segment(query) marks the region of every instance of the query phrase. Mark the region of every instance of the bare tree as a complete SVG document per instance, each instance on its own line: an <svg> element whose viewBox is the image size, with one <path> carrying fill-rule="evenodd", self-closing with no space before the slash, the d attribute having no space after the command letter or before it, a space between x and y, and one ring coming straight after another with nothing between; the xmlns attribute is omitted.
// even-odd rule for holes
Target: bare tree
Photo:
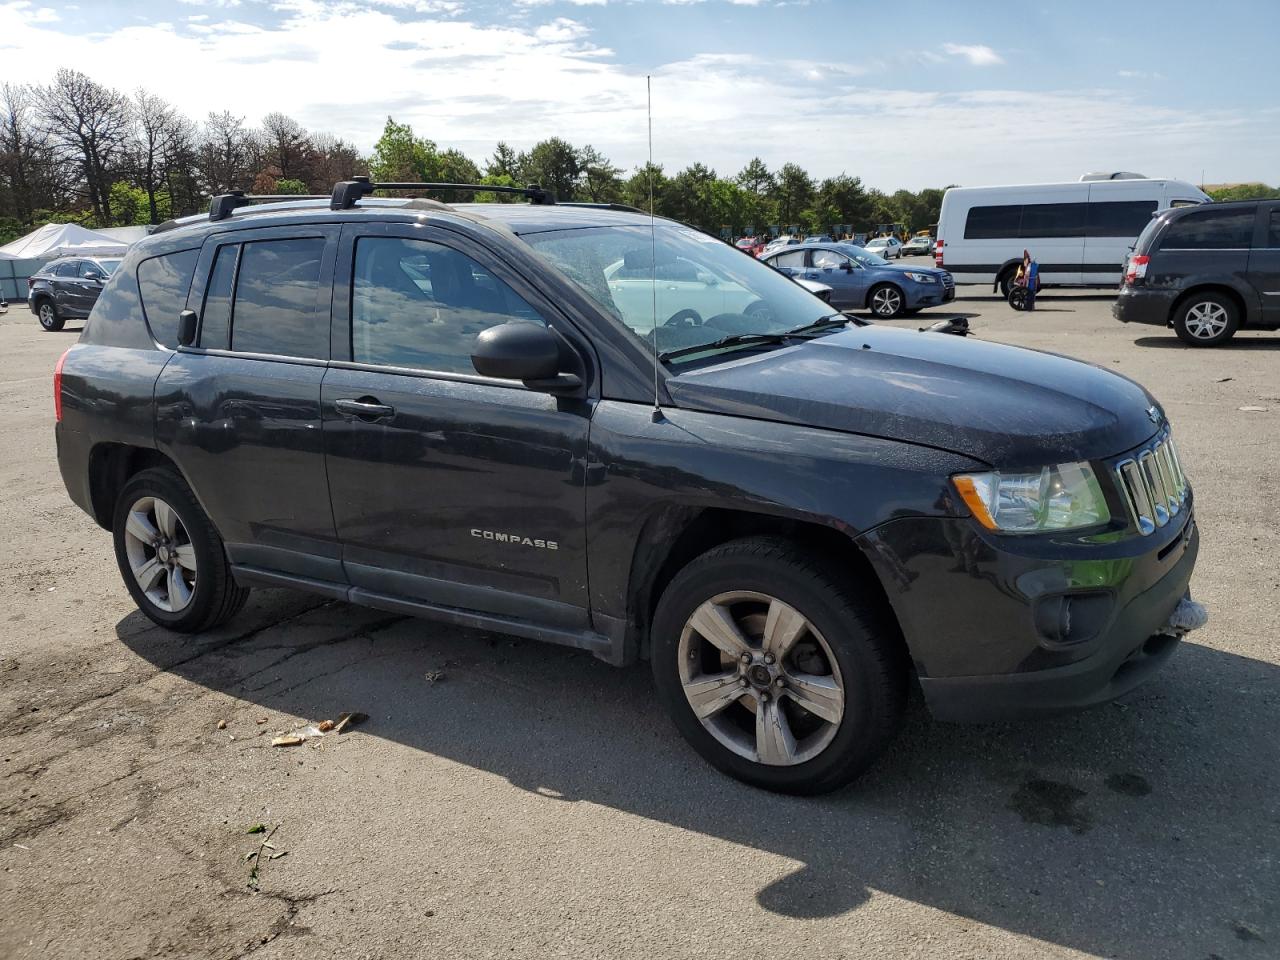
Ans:
<svg viewBox="0 0 1280 960"><path fill-rule="evenodd" d="M279 112L272 112L263 117L262 138L265 154L266 167L273 168L271 172L279 179L291 179L309 182L313 173L314 148L308 133L297 121Z"/></svg>
<svg viewBox="0 0 1280 960"><path fill-rule="evenodd" d="M140 88L134 96L134 115L136 120L133 141L138 184L147 196L150 223L160 222L157 195L166 184L167 178L166 162L171 154L171 141L177 132L180 123L177 111L168 102Z"/></svg>
<svg viewBox="0 0 1280 960"><path fill-rule="evenodd" d="M315 149L315 167L311 188L323 193L328 192L339 181L347 180L359 173L367 173L367 165L356 148L343 140L327 133L319 133L312 136L312 143Z"/></svg>
<svg viewBox="0 0 1280 960"><path fill-rule="evenodd" d="M40 125L33 106L34 96L30 87L7 84L0 86L0 214L12 215L24 225L33 226L37 210L57 208L65 202L69 183L65 164L61 163L52 144L47 130Z"/></svg>
<svg viewBox="0 0 1280 960"><path fill-rule="evenodd" d="M90 204L97 222L101 224L111 223L110 190L114 173L123 160L131 119L130 101L118 92L97 83L83 73L64 68L58 70L51 85L38 89L37 100L40 112L54 139L68 155L75 157L81 167Z"/></svg>
<svg viewBox="0 0 1280 960"><path fill-rule="evenodd" d="M252 137L243 125L243 117L236 117L227 111L209 114L202 133L199 146L199 171L208 194L217 194L236 189L246 189L252 178L248 164Z"/></svg>
<svg viewBox="0 0 1280 960"><path fill-rule="evenodd" d="M176 114L165 146L163 165L166 189L170 198L171 216L178 217L195 213L205 198L199 179L198 132L194 123L182 114Z"/></svg>

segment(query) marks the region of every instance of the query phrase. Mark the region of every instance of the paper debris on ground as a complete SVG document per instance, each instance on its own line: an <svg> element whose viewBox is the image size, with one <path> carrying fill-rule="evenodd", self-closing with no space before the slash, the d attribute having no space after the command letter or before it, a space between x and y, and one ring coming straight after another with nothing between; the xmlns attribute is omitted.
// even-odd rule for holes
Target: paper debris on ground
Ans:
<svg viewBox="0 0 1280 960"><path fill-rule="evenodd" d="M337 721L325 720L317 724L311 724L288 733L276 735L270 743L274 747L298 746L309 740L324 737L327 733L339 734L368 719L368 714L356 712L348 712L340 715Z"/></svg>

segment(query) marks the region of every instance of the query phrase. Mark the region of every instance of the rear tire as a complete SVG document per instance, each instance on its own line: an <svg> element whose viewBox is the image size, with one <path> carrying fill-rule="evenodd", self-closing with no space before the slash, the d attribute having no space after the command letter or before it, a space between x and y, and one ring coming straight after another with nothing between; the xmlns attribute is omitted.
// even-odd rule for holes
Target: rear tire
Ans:
<svg viewBox="0 0 1280 960"><path fill-rule="evenodd" d="M156 624L178 632L197 633L223 624L244 606L250 590L235 584L222 540L181 476L171 469L155 468L140 472L125 484L116 502L113 518L113 535L117 561L126 586L139 609Z"/></svg>
<svg viewBox="0 0 1280 960"><path fill-rule="evenodd" d="M1218 293L1193 294L1178 307L1173 324L1178 337L1186 344L1196 347L1210 347L1219 345L1232 338L1239 327L1239 312L1234 302Z"/></svg>
<svg viewBox="0 0 1280 960"><path fill-rule="evenodd" d="M846 578L834 578L818 560L787 539L753 536L716 547L686 565L665 589L655 613L651 637L651 663L658 695L683 736L712 766L745 783L781 793L812 794L833 790L855 779L880 755L900 727L909 673L900 634L877 602L859 594Z"/></svg>
<svg viewBox="0 0 1280 960"><path fill-rule="evenodd" d="M999 277L997 281L1002 298L1008 300L1016 272L1015 268L1008 268Z"/></svg>
<svg viewBox="0 0 1280 960"><path fill-rule="evenodd" d="M66 320L58 314L56 306L52 300L46 298L39 301L37 305L37 318L42 328L48 332L56 332L62 330Z"/></svg>

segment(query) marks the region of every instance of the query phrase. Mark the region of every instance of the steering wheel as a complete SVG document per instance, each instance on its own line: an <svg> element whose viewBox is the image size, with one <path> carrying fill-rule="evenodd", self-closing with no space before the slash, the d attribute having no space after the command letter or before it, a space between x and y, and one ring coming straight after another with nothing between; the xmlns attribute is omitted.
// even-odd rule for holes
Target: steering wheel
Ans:
<svg viewBox="0 0 1280 960"><path fill-rule="evenodd" d="M696 310L690 309L682 309L667 319L663 324L664 327L694 327L702 324L702 317Z"/></svg>

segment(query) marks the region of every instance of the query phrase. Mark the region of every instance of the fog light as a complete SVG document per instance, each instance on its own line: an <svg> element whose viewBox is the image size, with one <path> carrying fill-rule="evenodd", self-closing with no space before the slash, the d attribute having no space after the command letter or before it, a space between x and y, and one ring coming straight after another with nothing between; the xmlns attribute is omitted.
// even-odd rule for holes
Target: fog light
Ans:
<svg viewBox="0 0 1280 960"><path fill-rule="evenodd" d="M1040 637L1050 645L1061 646L1081 644L1096 638L1104 629L1111 613L1112 605L1112 594L1105 592L1089 592L1063 595L1059 594L1042 597L1035 602L1033 613L1035 627Z"/></svg>

